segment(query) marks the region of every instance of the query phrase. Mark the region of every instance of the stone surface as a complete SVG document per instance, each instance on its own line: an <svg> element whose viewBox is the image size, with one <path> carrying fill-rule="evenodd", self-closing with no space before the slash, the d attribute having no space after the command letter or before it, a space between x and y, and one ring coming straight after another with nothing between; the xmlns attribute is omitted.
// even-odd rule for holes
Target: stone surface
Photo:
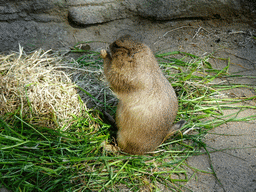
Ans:
<svg viewBox="0 0 256 192"><path fill-rule="evenodd" d="M139 0L141 1L133 0L125 0L127 7L132 11L143 17L149 17L158 20L171 20L179 18L205 18L203 19L212 18L228 18L236 16L239 11L241 10L242 6L240 1L234 0L213 0L209 1L205 0L195 0L191 1L183 0L157 0L159 1L151 0Z"/></svg>
<svg viewBox="0 0 256 192"><path fill-rule="evenodd" d="M83 25L83 26L100 23L104 23L113 20L115 20L123 18L127 18L128 16L125 9L126 8L121 5L116 3L108 3L110 4L98 5L90 5L79 7L73 7L69 9L69 17L71 21L78 25Z"/></svg>
<svg viewBox="0 0 256 192"><path fill-rule="evenodd" d="M212 18L216 19L220 18L223 19L228 18L229 22L238 21L248 22L251 26L256 26L255 17L256 19L256 1L252 0L214 0L210 1L202 0L187 1L183 0L161 0L157 1L153 0L143 0L139 1L131 0L26 0L20 1L14 0L10 1L0 0L0 52L12 50L17 50L19 42L27 50L35 49L40 47L57 49L62 48L66 48L70 45L79 41L78 36L82 33L89 39L96 39L100 36L100 32L103 27L96 25L118 20L120 24L120 31L124 30L129 31L129 25L126 19L141 21L141 17L148 19L173 21L176 19L188 20L197 19L203 20ZM115 36L112 29L110 29L108 36Z"/></svg>
<svg viewBox="0 0 256 192"><path fill-rule="evenodd" d="M0 187L0 192L11 192L5 188L4 188L0 186L1 188Z"/></svg>
<svg viewBox="0 0 256 192"><path fill-rule="evenodd" d="M73 6L88 5L103 5L107 3L114 3L117 1L115 0L67 0L67 4Z"/></svg>
<svg viewBox="0 0 256 192"><path fill-rule="evenodd" d="M209 133L206 137L206 142L208 146L208 151L217 150L221 150L211 154L211 161L217 176L223 186L222 186L216 181L210 183L209 180L213 180L213 176L205 174L198 174L198 181L193 180L185 185L189 188L199 192L208 191L224 191L223 188L227 192L231 191L236 192L252 192L256 191L256 164L255 157L256 135L255 122L245 123L237 122L235 123L228 123L225 125L219 127ZM210 171L209 158L205 155L197 157L196 156L189 159L188 162L190 165L200 169L206 170ZM250 113L248 110L247 112L242 114L248 116ZM255 114L255 111L251 111L251 116L252 115Z"/></svg>
<svg viewBox="0 0 256 192"><path fill-rule="evenodd" d="M44 24L33 21L21 21L17 22L2 22L0 25L0 36L1 40L0 47L0 51L5 52L9 50L18 50L19 44L25 48L25 50L32 50L41 47L46 48L54 48L63 47L64 43L62 42L67 42L67 37L68 33L61 25L57 25L53 23Z"/></svg>
<svg viewBox="0 0 256 192"><path fill-rule="evenodd" d="M24 1L8 1L0 2L0 22L8 22L25 21L29 21L33 20L39 22L50 22L54 21L56 22L60 22L62 16L63 17L62 13L59 11L63 9L61 2L62 1L54 0L36 0L32 1L26 0Z"/></svg>

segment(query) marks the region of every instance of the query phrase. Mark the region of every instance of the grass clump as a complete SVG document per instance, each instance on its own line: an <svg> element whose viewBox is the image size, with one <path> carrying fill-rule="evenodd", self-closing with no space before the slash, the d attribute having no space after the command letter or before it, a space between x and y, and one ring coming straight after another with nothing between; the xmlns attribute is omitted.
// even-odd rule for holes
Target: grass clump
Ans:
<svg viewBox="0 0 256 192"><path fill-rule="evenodd" d="M202 154L201 148L205 149L207 154L210 155L203 140L208 131L213 128L230 121L247 121L256 119L256 115L242 118L237 117L238 113L246 108L255 109L255 106L246 104L246 102L255 100L256 96L248 97L230 98L221 91L228 89L243 87L250 90L255 94L255 87L248 85L229 85L217 82L219 78L230 78L229 70L230 60L224 69L214 69L208 61L211 56L201 58L191 54L178 52L172 52L156 55L162 69L174 87L179 97L179 109L177 120L184 119L188 122L182 129L183 134L179 133L164 143L153 153L141 156L123 154L119 152L113 152L105 150L104 145L112 141L111 132L111 126L103 122L98 110L88 110L79 98L76 87L84 94L100 107L114 111L113 101L114 97L103 84L99 83L92 90L101 90L103 97L98 95L97 91L91 92L85 85L90 86L90 82L95 83L97 78L101 78L101 70L96 71L89 70L85 72L96 79L89 79L78 73L72 72L76 85L72 84L68 74L55 69L56 63L62 63L63 59L49 57L49 53L40 51L27 56L22 53L5 56L1 56L1 78L9 83L1 84L0 96L10 103L1 103L0 132L0 180L3 186L14 191L117 191L121 190L140 191L180 191L184 184L193 177L188 173L188 169L214 175L214 170L208 171L196 169L186 164L186 159L193 155ZM96 69L101 69L103 63L99 58L93 59L99 53L87 52L86 56L78 59L75 63L76 67L91 65ZM12 77L18 74L18 68L23 74L21 79L25 79L24 83L19 82L17 88L8 89L13 81ZM53 96L53 102L63 101L59 110L46 95L46 90ZM226 109L235 109L239 111L228 115L223 114ZM44 89L46 97L40 97ZM39 97L37 103L33 100L35 96ZM46 72L53 73L54 78ZM82 68L72 68L78 71ZM42 79L48 85L42 84ZM53 81L56 77L59 81ZM47 71L42 71L44 67ZM31 89L32 84L35 89ZM41 124L46 119L46 123Z"/></svg>
<svg viewBox="0 0 256 192"><path fill-rule="evenodd" d="M44 126L50 128L62 127L63 128L68 128L72 115L79 115L82 110L87 108L82 104L77 96L75 85L71 80L69 75L68 75L62 71L55 69L60 65L61 57L55 56L41 50L36 51L32 54L26 55L20 47L20 52L11 54L6 56L2 55L0 57L0 75L1 79L0 84L1 89L0 100L0 116L10 119L14 114L25 121L36 126Z"/></svg>

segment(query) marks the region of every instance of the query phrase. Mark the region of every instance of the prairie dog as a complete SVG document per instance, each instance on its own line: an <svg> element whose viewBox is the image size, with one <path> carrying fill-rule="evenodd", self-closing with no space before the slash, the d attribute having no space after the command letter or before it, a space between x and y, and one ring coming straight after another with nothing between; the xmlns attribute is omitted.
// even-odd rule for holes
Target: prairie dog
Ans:
<svg viewBox="0 0 256 192"><path fill-rule="evenodd" d="M118 98L119 100L116 113L116 124L118 129L117 136L117 142L122 151L132 154L143 154L146 152L151 152L157 148L167 136L172 134L184 124L183 120L174 125L173 124L177 114L178 108L178 101L174 89L161 71L158 63L149 47L142 43L134 40L129 36L123 36L110 45L110 50L111 54L105 50L101 50L101 56L104 60L104 73L111 88Z"/></svg>

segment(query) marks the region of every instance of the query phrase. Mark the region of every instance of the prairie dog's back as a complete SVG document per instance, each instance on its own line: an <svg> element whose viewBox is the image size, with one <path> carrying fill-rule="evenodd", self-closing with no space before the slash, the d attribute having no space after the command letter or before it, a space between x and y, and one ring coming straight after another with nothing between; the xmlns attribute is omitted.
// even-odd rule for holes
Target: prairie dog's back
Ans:
<svg viewBox="0 0 256 192"><path fill-rule="evenodd" d="M113 43L110 46L111 55L103 50L101 54L104 59L104 73L112 89L116 94L119 100L116 115L116 123L118 128L117 139L119 147L125 152L133 154L142 154L154 150L172 130L172 125L177 113L178 107L178 102L174 91L171 85L164 76L151 50L145 44L133 40L129 37L125 36L117 40Z"/></svg>

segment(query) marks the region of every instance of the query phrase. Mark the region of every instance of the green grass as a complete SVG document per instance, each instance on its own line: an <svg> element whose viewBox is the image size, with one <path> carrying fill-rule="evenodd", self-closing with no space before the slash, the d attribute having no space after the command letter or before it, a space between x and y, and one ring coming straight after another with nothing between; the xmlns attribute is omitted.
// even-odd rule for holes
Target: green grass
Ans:
<svg viewBox="0 0 256 192"><path fill-rule="evenodd" d="M179 98L179 112L176 120L185 119L188 123L182 128L181 133L193 127L195 129L184 135L178 133L160 146L154 154L140 156L115 153L104 150L103 143L112 141L110 125L103 122L100 117L100 112L96 110L90 110L79 116L73 116L72 125L67 131L55 130L44 127L36 127L28 123L17 115L11 114L13 120L5 121L5 117L0 117L0 180L3 186L14 191L118 191L122 189L129 189L134 192L144 188L154 191L160 191L162 185L173 191L182 191L186 183L196 175L188 175L188 169L192 169L194 173L201 172L215 175L214 170L208 171L202 170L189 166L186 162L187 158L194 155L207 154L210 158L211 151L209 151L204 141L204 136L212 129L228 122L256 120L256 115L241 118L237 116L241 111L249 109L256 109L256 106L246 105L245 101L255 100L256 96L248 98L235 98L221 97L221 91L242 87L256 91L255 87L247 85L210 84L219 78L237 78L229 73L230 59L226 59L227 67L220 69L214 69L208 60L212 55L201 58L188 53L176 52L171 52L156 55L162 69L174 87ZM97 53L91 53L79 58L78 62L83 66L94 65L98 68L103 62L99 59L91 60ZM100 101L92 96L88 91L83 91L98 102L104 103L105 107L113 111L116 109L104 100ZM225 115L225 110L235 109L233 114ZM203 148L207 152L201 152Z"/></svg>

